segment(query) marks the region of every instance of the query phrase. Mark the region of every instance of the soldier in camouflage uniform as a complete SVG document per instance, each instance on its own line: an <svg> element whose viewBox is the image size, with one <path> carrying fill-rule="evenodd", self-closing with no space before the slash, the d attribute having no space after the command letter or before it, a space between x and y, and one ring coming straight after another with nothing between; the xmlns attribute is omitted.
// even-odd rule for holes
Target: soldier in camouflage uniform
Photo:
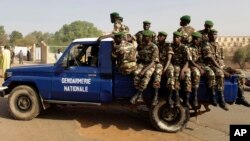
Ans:
<svg viewBox="0 0 250 141"><path fill-rule="evenodd" d="M202 35L202 42L204 45L207 41L208 43L208 34L211 30L214 24L213 23L211 20L206 20L204 25L204 29L202 30L197 31L200 32Z"/></svg>
<svg viewBox="0 0 250 141"><path fill-rule="evenodd" d="M136 68L136 48L133 44L126 41L124 37L126 35L122 32L119 32L114 34L114 43L115 41L112 51L112 57L116 59L117 60L117 64L119 72L120 72L125 75L133 73L133 72Z"/></svg>
<svg viewBox="0 0 250 141"><path fill-rule="evenodd" d="M202 52L204 56L205 62L206 65L213 69L214 72L216 77L217 82L216 87L217 85L217 89L219 100L219 104L222 109L227 110L228 110L226 103L224 99L224 73L221 66L219 64L216 60L216 59L220 53L218 53L222 50L218 48L213 48L216 47L209 43L208 43L202 48ZM213 95L215 95L214 93Z"/></svg>
<svg viewBox="0 0 250 141"><path fill-rule="evenodd" d="M217 31L213 29L212 29L210 33L208 34L209 40L210 43L215 53L215 58L216 60L223 69L226 74L227 77L227 75L229 76L234 74L238 75L238 98L237 98L235 103L237 104L241 104L245 106L250 107L250 103L247 101L246 100L244 96L244 90L245 80L245 76L243 72L232 68L230 67L225 66L224 61L224 57L223 48L219 46L219 45L216 41L217 35Z"/></svg>
<svg viewBox="0 0 250 141"><path fill-rule="evenodd" d="M114 12L110 14L112 24L113 23L114 23L114 27L112 32L113 34L115 33L122 32L126 34L130 33L129 32L129 27L123 24L122 21L123 23L123 18L118 14L120 13Z"/></svg>
<svg viewBox="0 0 250 141"><path fill-rule="evenodd" d="M135 104L137 102L143 102L142 92L146 89L148 84L155 69L155 64L159 62L159 51L157 46L153 43L152 44L152 39L153 33L150 31L143 31L143 43L138 46L138 55L137 60L138 58L138 63L137 68L134 73L135 74L134 79L134 85L137 90L137 93L131 98L130 102L133 104Z"/></svg>
<svg viewBox="0 0 250 141"><path fill-rule="evenodd" d="M177 31L181 33L183 37L182 38L182 43L186 45L190 44L191 40L192 40L192 36L191 35L195 30L194 28L188 25L190 23L191 19L192 18L188 15L185 15L181 17L180 20L180 26L181 26Z"/></svg>
<svg viewBox="0 0 250 141"><path fill-rule="evenodd" d="M190 57L189 61L189 65L191 70L192 94L192 106L197 108L198 104L197 94L200 82L200 78L201 76L204 72L202 68L203 67L198 64L201 64L200 59L201 61L200 57L202 57L201 53L200 52L200 43L202 35L198 32L193 32L192 35L192 41L188 49L189 49Z"/></svg>
<svg viewBox="0 0 250 141"><path fill-rule="evenodd" d="M122 21L123 23L123 18L118 14L120 13L114 12L110 14L111 22L112 23L114 24L114 27L111 34L105 35L98 38L98 42L99 41L106 38L113 38L115 33L122 32L125 34L125 38L126 40L131 42L132 44L133 39L132 41L132 37L130 33L129 35L129 27L123 24Z"/></svg>
<svg viewBox="0 0 250 141"><path fill-rule="evenodd" d="M191 72L188 64L189 58L189 54L188 47L181 43L182 35L183 34L177 31L173 33L173 42L171 45L172 49L173 47L174 54L172 59L172 63L174 67L174 73L175 83L174 87L176 98L177 98L176 101L177 105L179 102L179 95L180 85L180 81L183 81L182 89L184 92L184 96L183 103L185 107L190 107L189 100L189 98L191 90Z"/></svg>
<svg viewBox="0 0 250 141"><path fill-rule="evenodd" d="M153 43L156 43L156 33L150 30L151 22L149 21L143 21L143 30L140 31L135 34L136 40L138 45L142 43L142 35L143 37L142 33L143 31L148 30L152 32L153 33L152 40Z"/></svg>
<svg viewBox="0 0 250 141"><path fill-rule="evenodd" d="M156 95L158 95L158 90L160 87L161 77L162 75L166 75L168 80L166 86L170 88L167 97L166 102L169 107L173 108L172 93L174 89L174 78L173 74L174 72L173 67L171 63L171 59L174 53L172 48L169 43L165 41L167 37L167 33L163 31L160 31L158 34L158 40L157 44L159 51L159 63L156 64L156 68L154 74L154 79L153 86L155 89ZM157 100L154 100L155 104L154 102L155 106L157 104ZM169 86L170 85L172 86Z"/></svg>

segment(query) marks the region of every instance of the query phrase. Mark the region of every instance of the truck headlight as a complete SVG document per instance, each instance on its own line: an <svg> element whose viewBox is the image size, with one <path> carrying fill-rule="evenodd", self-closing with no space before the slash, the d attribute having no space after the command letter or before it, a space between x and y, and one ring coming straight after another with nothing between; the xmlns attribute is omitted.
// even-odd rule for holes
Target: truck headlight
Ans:
<svg viewBox="0 0 250 141"><path fill-rule="evenodd" d="M5 72L4 80L5 78L5 80L10 77L12 76L12 72Z"/></svg>

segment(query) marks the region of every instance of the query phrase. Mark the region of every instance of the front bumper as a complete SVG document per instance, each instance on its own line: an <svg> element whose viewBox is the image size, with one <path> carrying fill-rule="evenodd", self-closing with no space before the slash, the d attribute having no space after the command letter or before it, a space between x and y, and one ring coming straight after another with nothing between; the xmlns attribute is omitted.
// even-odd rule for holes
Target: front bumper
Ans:
<svg viewBox="0 0 250 141"><path fill-rule="evenodd" d="M5 90L9 88L5 86L4 87L0 87L0 97L4 97L5 95Z"/></svg>

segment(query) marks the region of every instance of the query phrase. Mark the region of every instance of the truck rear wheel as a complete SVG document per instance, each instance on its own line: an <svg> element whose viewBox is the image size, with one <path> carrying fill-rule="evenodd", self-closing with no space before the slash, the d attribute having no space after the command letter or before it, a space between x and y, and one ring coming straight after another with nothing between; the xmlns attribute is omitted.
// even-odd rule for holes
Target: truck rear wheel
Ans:
<svg viewBox="0 0 250 141"><path fill-rule="evenodd" d="M166 132L176 132L182 129L183 127L187 122L187 116L186 111L182 106L171 108L170 108L167 106L165 101L162 101L157 104L159 105L153 106L151 107L149 112L150 116L150 120L153 126L158 130Z"/></svg>
<svg viewBox="0 0 250 141"><path fill-rule="evenodd" d="M37 95L33 88L30 87L25 85L20 85L22 86L18 86L12 90L8 99L9 109L10 107L10 112L13 117L14 118L20 120L30 120L36 117L40 112L40 103Z"/></svg>

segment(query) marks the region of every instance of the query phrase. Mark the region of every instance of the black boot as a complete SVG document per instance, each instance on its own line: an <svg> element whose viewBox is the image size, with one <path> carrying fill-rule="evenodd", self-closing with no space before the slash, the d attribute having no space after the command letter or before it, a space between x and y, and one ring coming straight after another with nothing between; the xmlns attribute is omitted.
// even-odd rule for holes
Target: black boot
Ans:
<svg viewBox="0 0 250 141"><path fill-rule="evenodd" d="M224 94L223 89L222 91L218 91L219 104L221 108L227 111L229 110L227 106L224 98Z"/></svg>
<svg viewBox="0 0 250 141"><path fill-rule="evenodd" d="M180 99L179 94L179 90L176 90L175 93L175 99L174 103L175 101L175 106L178 106L176 107L180 106Z"/></svg>
<svg viewBox="0 0 250 141"><path fill-rule="evenodd" d="M167 94L166 103L169 108L173 108L173 103L172 98L173 90L169 90L169 93Z"/></svg>
<svg viewBox="0 0 250 141"><path fill-rule="evenodd" d="M154 97L152 101L152 105L154 106L158 104L158 88L155 88L155 93Z"/></svg>
<svg viewBox="0 0 250 141"><path fill-rule="evenodd" d="M197 107L198 106L198 102L197 93L198 89L196 88L194 88L192 92L193 92L192 95L193 93L192 98L192 106Z"/></svg>
<svg viewBox="0 0 250 141"><path fill-rule="evenodd" d="M188 108L191 107L190 103L189 102L190 92L185 92L184 102L184 106Z"/></svg>
<svg viewBox="0 0 250 141"><path fill-rule="evenodd" d="M142 97L142 91L138 90L138 92L130 99L130 103L134 104L138 101L139 97Z"/></svg>
<svg viewBox="0 0 250 141"><path fill-rule="evenodd" d="M247 107L250 107L250 103L245 99L244 94L244 89L242 88L238 88L238 98L236 100L235 104L243 105Z"/></svg>
<svg viewBox="0 0 250 141"><path fill-rule="evenodd" d="M217 104L218 104L215 96L215 92L214 88L210 88L209 90L210 96L210 101L213 106L217 106Z"/></svg>

